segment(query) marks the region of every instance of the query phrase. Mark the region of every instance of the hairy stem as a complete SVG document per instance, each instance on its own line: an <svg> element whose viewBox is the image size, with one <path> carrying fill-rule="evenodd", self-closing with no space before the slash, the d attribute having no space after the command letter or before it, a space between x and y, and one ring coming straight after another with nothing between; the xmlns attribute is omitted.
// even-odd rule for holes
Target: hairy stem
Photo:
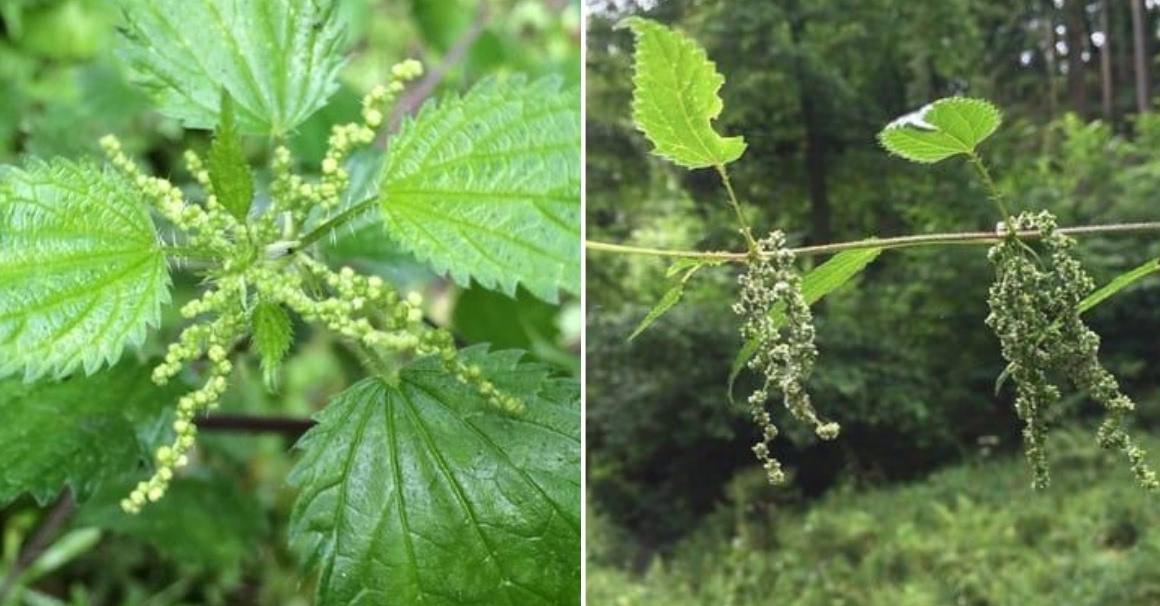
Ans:
<svg viewBox="0 0 1160 606"><path fill-rule="evenodd" d="M728 194L729 202L736 215L741 233L745 237L749 251L756 253L758 249L757 244L752 235L751 229L744 216L727 171L724 165L719 165L714 166L720 176Z"/></svg>
<svg viewBox="0 0 1160 606"><path fill-rule="evenodd" d="M298 250L302 250L348 223L358 218L370 209L378 201L378 196L373 196L350 206L345 210L329 219L298 239Z"/></svg>
<svg viewBox="0 0 1160 606"><path fill-rule="evenodd" d="M796 256L814 256L868 248L896 249L925 246L964 245L990 245L1000 241L1004 238L996 232L977 231L912 235L887 238L869 238L860 240L803 247L792 249ZM588 240L585 244L587 250L624 254L720 260L735 262L745 262L748 252L673 250L630 246ZM1160 232L1160 222L1140 222L1070 227L1056 230L1060 233L1073 236L1119 235ZM1035 240L1041 237L1037 230L1024 230L1011 233L1020 240Z"/></svg>
<svg viewBox="0 0 1160 606"><path fill-rule="evenodd" d="M989 171L983 161L975 152L971 152L969 156L969 160L982 181L990 199L994 202L1002 217L1006 225L1008 234L1014 234L1016 230L1014 223L1006 204L1004 196L995 183Z"/></svg>

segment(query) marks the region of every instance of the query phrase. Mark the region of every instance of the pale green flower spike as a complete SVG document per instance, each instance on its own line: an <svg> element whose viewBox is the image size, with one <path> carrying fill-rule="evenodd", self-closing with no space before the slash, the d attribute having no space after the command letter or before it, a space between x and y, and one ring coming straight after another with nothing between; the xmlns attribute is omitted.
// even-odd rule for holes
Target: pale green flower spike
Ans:
<svg viewBox="0 0 1160 606"><path fill-rule="evenodd" d="M344 337L372 359L381 359L381 353L436 357L461 382L480 392L494 408L516 415L526 410L523 401L507 394L485 377L479 367L461 362L450 333L429 327L423 322L422 295L412 292L402 297L377 276L361 276L347 266L336 272L301 250L295 250L300 229L315 208L325 216L338 207L350 182L344 163L355 148L372 142L388 108L394 103L407 82L423 75L421 63L408 59L392 68L393 81L372 91L363 99L362 122L334 126L316 182L294 173L294 160L288 148L280 146L273 152L271 198L267 212L247 223L239 221L218 202L207 166L197 154L188 150L184 156L186 167L204 192L204 204L193 203L168 180L145 175L111 134L100 141L109 160L184 237L183 245L222 262L220 268L209 272L214 286L181 308L181 316L194 322L182 331L152 375L153 382L163 385L178 375L189 363L204 357L208 362L200 387L179 398L172 443L156 449L156 472L121 501L122 510L132 514L163 497L177 470L188 465L197 434L196 417L218 407L233 367L228 357L233 346L247 335L257 304L281 306Z"/></svg>

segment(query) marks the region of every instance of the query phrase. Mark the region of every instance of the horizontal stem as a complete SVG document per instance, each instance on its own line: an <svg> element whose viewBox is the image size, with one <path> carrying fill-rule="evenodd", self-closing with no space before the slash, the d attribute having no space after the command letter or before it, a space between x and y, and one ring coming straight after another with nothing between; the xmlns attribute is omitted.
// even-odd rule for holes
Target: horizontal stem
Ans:
<svg viewBox="0 0 1160 606"><path fill-rule="evenodd" d="M887 238L870 238L854 241L802 247L792 250L797 256L812 256L835 253L842 251L873 248L895 249L924 246L955 245L985 245L999 242L1003 237L997 232L978 231L911 235ZM693 258L742 262L749 256L747 252L673 250L630 246L588 240L585 244L587 250L613 253L682 258ZM1059 228L1057 232L1072 236L1117 235L1160 232L1160 222L1138 222ZM1041 236L1035 229L1016 232L1016 237L1027 240L1035 240Z"/></svg>

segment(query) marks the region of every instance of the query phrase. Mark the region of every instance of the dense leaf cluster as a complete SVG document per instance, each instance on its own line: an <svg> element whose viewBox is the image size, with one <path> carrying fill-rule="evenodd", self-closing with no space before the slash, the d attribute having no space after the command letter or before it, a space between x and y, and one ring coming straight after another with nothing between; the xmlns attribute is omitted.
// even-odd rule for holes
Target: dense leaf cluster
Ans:
<svg viewBox="0 0 1160 606"><path fill-rule="evenodd" d="M4 459L16 462L0 478L0 504L28 494L45 503L67 487L85 504L86 522L150 541L193 564L229 566L244 552L246 531L226 542L213 533L180 541L166 535L181 507L235 509L237 527L258 528L249 499L236 499L232 483L203 478L197 426L225 400L246 372L245 349L260 356L265 383L274 389L293 358L295 325L308 324L346 347L366 378L319 413L317 428L302 441L303 457L291 480L302 489L289 537L304 563L319 569L318 604L398 601L558 604L579 596L579 406L577 385L513 351L459 350L449 330L430 326L422 296L383 277L332 266L329 256L354 224L407 251L458 282L514 296L519 286L545 302L579 292L579 94L554 78L488 77L464 94L426 103L392 138L387 155L362 151L384 131L407 83L424 75L416 60L396 64L387 83L366 94L352 122L327 125L316 166L300 160L288 142L336 92L346 33L337 0L260 0L151 3L125 0L120 57L161 113L192 129L215 129L208 154L184 153L188 184L152 175L135 157L136 147L111 135L101 140L109 165L37 158L0 172L0 377L23 374L0 383ZM166 312L180 327L152 370L126 362ZM172 275L195 274L179 309L168 310ZM270 142L268 171L249 166L260 141ZM346 549L361 545L356 563Z"/></svg>

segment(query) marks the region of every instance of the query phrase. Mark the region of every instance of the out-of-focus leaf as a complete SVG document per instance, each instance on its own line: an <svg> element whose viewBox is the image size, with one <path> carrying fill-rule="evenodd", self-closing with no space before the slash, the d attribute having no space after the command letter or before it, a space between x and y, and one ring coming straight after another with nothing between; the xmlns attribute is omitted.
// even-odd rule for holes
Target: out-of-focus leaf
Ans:
<svg viewBox="0 0 1160 606"><path fill-rule="evenodd" d="M128 475L122 482L111 483L100 491L80 512L79 523L100 527L113 533L128 536L146 543L180 563L216 570L233 570L247 556L256 552L256 546L267 530L261 507L254 495L244 492L231 480L217 475L204 474L180 476L173 481L163 499L144 508L139 514L127 515L121 509L119 503L140 478Z"/></svg>
<svg viewBox="0 0 1160 606"><path fill-rule="evenodd" d="M475 17L475 2L468 0L412 0L412 13L425 42L431 47L441 52L446 52L470 27Z"/></svg>
<svg viewBox="0 0 1160 606"><path fill-rule="evenodd" d="M473 288L461 292L457 298L452 318L453 330L468 342L474 344L489 343L496 349L531 349L537 340L554 341L559 335L559 329L555 322L560 307L544 302L520 290L515 298L482 288Z"/></svg>
<svg viewBox="0 0 1160 606"><path fill-rule="evenodd" d="M58 538L34 559L20 576L18 582L25 584L30 584L47 574L54 572L71 561L94 549L101 539L101 531L96 528L79 528L68 532Z"/></svg>
<svg viewBox="0 0 1160 606"><path fill-rule="evenodd" d="M66 486L82 501L108 479L136 467L147 451L143 440L154 422L177 396L178 387L159 388L152 383L148 366L128 361L90 377L75 377L63 381L26 384L15 378L0 381L0 454L5 469L0 474L0 506L26 493L42 504L54 499Z"/></svg>
<svg viewBox="0 0 1160 606"><path fill-rule="evenodd" d="M92 58L108 44L117 12L105 3L81 0L64 0L22 9L20 34L14 37L21 48L33 55L59 61L83 61Z"/></svg>

